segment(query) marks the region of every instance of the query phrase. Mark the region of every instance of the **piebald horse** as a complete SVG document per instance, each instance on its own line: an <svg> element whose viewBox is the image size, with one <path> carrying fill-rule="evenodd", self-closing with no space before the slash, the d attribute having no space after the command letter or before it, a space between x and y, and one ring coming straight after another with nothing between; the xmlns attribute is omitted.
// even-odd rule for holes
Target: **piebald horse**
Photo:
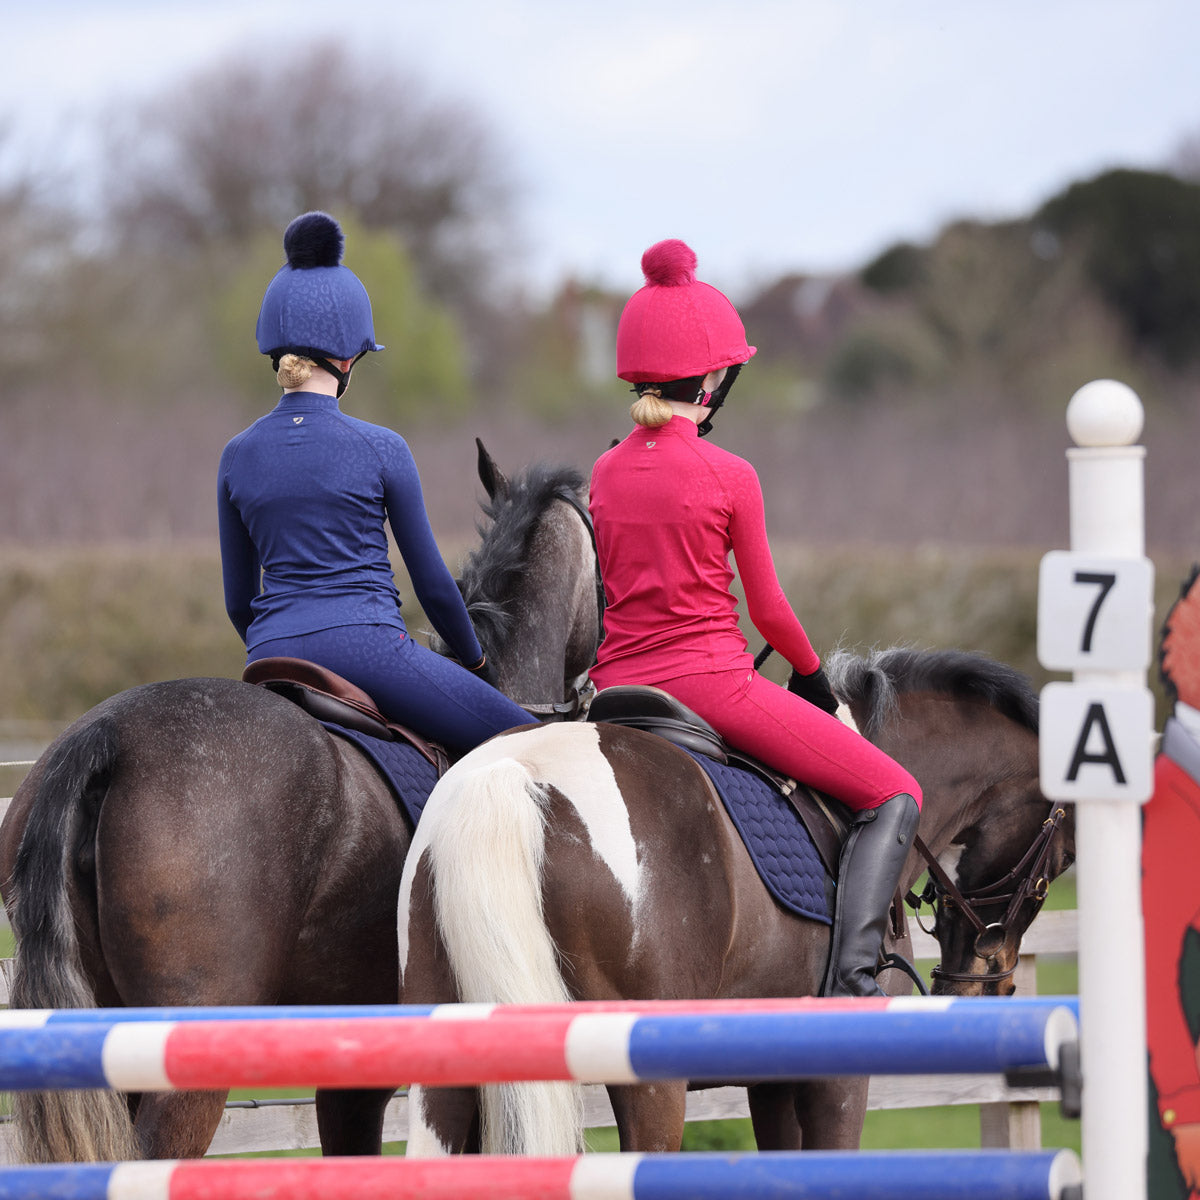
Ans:
<svg viewBox="0 0 1200 1200"><path fill-rule="evenodd" d="M622 726L597 723L549 726L501 735L464 757L440 780L426 808L402 878L398 926L406 1002L544 1003L577 1000L727 998L817 995L830 949L828 925L791 914L774 901L760 880L726 811L694 759L661 737ZM1071 826L1048 841L1040 831L1058 827L1038 784L1037 698L1026 679L1002 664L961 652L893 650L862 659L843 651L825 664L835 694L849 707L860 731L913 772L925 791L920 837L964 892L1005 877L1039 837L1047 843L1038 868L1050 880L1074 858ZM555 1083L482 1088L482 1112L472 1089L414 1089L410 1099L410 1154L464 1152L571 1154L582 1145L578 1089ZM865 1108L865 1079L822 1079L749 1087L751 1113L760 1149L857 1147ZM958 905L942 905L936 930L945 955L955 952L956 990L1007 988L1021 936L1039 908L1042 887L985 943L959 934L969 919ZM608 1088L623 1151L677 1151L683 1134L686 1082L615 1086ZM914 850L902 886L910 889L926 865Z"/></svg>

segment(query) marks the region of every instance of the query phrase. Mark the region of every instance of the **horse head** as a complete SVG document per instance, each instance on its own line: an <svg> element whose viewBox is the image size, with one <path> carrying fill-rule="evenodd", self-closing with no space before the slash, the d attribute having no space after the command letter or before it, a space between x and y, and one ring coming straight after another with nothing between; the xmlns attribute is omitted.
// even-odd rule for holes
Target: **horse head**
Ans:
<svg viewBox="0 0 1200 1200"><path fill-rule="evenodd" d="M1074 809L1049 803L1039 788L1038 697L1025 675L983 656L956 651L922 652L894 647L863 658L838 653L826 665L835 693L848 702L863 733L892 756L905 763L926 789L917 853L910 856L908 887L927 869L930 878L920 899L931 906L942 959L932 973L934 994L1011 994L1021 939L1042 906L1050 882L1074 861Z"/></svg>
<svg viewBox="0 0 1200 1200"><path fill-rule="evenodd" d="M1006 818L962 831L962 839L930 867L929 881L922 898L934 905L935 931L942 959L932 973L934 994L975 995L1011 995L1015 989L1014 978L1022 938L1042 908L1050 883L1074 862L1074 815L1072 806L1051 804L1035 789L1004 804Z"/></svg>
<svg viewBox="0 0 1200 1200"><path fill-rule="evenodd" d="M495 667L498 687L536 716L560 718L577 715L581 704L581 690L600 640L603 601L583 475L573 467L536 464L511 479L501 471L481 441L476 438L479 477L488 496L481 506L486 522L486 537L464 564L459 584L484 652Z"/></svg>

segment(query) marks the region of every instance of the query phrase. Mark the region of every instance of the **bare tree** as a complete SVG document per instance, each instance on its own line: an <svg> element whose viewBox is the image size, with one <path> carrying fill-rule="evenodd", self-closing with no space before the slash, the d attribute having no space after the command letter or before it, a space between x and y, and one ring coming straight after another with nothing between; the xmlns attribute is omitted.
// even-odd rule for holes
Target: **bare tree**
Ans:
<svg viewBox="0 0 1200 1200"><path fill-rule="evenodd" d="M267 228L279 229L298 212L319 208L354 217L369 228L390 230L403 238L426 287L441 298L461 302L486 285L496 251L508 234L513 189L498 138L480 116L463 104L432 99L413 76L353 57L324 41L265 65L261 56L231 61L200 73L130 113L110 131L106 187L110 214L122 238L151 249L204 249L218 243L240 242Z"/></svg>
<svg viewBox="0 0 1200 1200"><path fill-rule="evenodd" d="M54 343L53 323L61 305L60 278L72 255L70 222L59 200L65 189L59 176L19 144L12 121L0 121L0 365L10 385L43 362Z"/></svg>

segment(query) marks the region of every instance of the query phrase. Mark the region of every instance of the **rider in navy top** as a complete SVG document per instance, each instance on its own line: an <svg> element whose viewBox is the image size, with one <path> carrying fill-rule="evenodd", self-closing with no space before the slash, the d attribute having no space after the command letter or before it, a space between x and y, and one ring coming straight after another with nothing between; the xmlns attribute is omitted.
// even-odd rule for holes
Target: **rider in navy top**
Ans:
<svg viewBox="0 0 1200 1200"><path fill-rule="evenodd" d="M452 748L466 749L531 717L488 683L489 670L458 589L438 550L425 509L418 472L407 443L397 433L341 413L339 403L357 358L376 349L370 303L361 282L341 261L343 238L339 225L325 213L307 213L293 220L283 237L287 261L267 287L257 325L258 349L271 357L283 394L277 406L229 442L221 455L218 494L219 529L226 608L253 661L270 655L309 659L341 675L368 693L388 717ZM388 553L389 525L425 615L463 666L440 656L408 637Z"/></svg>

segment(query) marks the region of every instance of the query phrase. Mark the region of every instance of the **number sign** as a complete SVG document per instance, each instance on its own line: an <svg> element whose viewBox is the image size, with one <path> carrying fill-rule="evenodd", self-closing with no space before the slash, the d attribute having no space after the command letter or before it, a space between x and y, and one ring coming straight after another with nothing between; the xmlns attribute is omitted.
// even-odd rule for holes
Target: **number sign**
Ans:
<svg viewBox="0 0 1200 1200"><path fill-rule="evenodd" d="M1039 576L1037 648L1040 663L1049 670L1088 670L1111 671L1144 670L1150 665L1153 606L1153 566L1147 558L1108 558L1056 550L1042 557Z"/></svg>
<svg viewBox="0 0 1200 1200"><path fill-rule="evenodd" d="M1145 802L1152 793L1153 758L1152 737L1154 701L1149 688L1118 684L1052 682L1041 691L1039 751L1041 789L1048 799L1072 801L1091 799Z"/></svg>

